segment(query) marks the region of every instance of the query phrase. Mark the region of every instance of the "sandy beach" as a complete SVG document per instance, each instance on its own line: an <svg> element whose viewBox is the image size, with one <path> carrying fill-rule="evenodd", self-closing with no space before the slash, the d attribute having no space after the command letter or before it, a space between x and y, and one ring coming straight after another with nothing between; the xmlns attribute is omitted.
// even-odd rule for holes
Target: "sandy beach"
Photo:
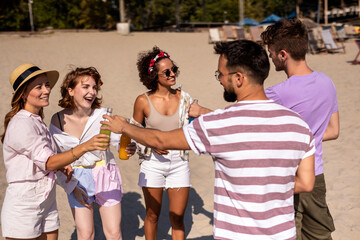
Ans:
<svg viewBox="0 0 360 240"><path fill-rule="evenodd" d="M49 107L45 108L45 123L49 124L52 115L61 109L57 104L60 97L60 85L66 73L74 66L95 66L102 76L104 84L100 93L103 97L103 107L113 107L114 114L130 117L133 111L133 104L137 96L147 90L140 82L136 67L136 60L139 52L151 49L155 45L168 52L173 60L177 63L181 72L177 80L178 85L182 84L183 89L194 98L198 99L200 104L213 109L222 108L228 105L222 98L223 88L215 79L214 72L217 68L218 56L213 53L213 45L208 43L208 32L184 33L150 33L136 32L124 37L114 31L110 32L57 32L50 34L38 34L32 35L25 33L10 34L0 33L0 106L1 132L3 132L3 118L10 109L12 90L9 80L10 73L19 65L26 62L34 63L44 69L57 69L60 73L60 79L52 90ZM359 159L360 125L360 65L350 65L358 50L353 40L349 39L345 44L347 54L307 55L307 59L311 68L325 73L331 77L337 88L341 130L337 140L324 143L324 169L327 185L327 201L335 222L336 230L333 234L333 240L357 240L360 235L360 163ZM212 222L214 171L211 156L197 156L191 152L190 157L191 179L192 186L185 217L186 239L208 240L212 239ZM122 176L124 192L122 204L122 231L124 240L144 239L143 221L145 216L145 206L141 188L137 186L139 168L137 154L127 161L116 159ZM64 190L57 186L57 199L61 225L59 232L59 240L76 239L75 226ZM165 199L158 229L158 239L171 239L167 200ZM0 208L3 201L7 184L1 144L0 157ZM265 83L266 88L287 79L285 73L275 71L271 62L271 72ZM101 221L97 211L94 217L96 221L96 239L105 239L101 229Z"/></svg>

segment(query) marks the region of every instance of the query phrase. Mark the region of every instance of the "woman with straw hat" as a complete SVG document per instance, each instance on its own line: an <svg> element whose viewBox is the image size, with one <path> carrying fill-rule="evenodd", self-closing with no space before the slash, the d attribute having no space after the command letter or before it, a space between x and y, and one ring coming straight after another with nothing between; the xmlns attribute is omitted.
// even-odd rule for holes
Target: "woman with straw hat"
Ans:
<svg viewBox="0 0 360 240"><path fill-rule="evenodd" d="M12 110L6 114L4 122L4 131L0 138L3 144L4 161L6 169L6 177L8 184L1 212L2 234L7 239L19 238L24 239L31 239L38 238L52 240L58 238L59 218L56 204L55 177L55 170L60 169L65 173L70 174L63 167L76 160L86 152L107 147L109 140L106 135L100 134L86 142L64 153L56 154L56 146L46 125L43 121L43 107L49 106L49 96L52 88L58 80L59 72L52 70L42 70L33 64L27 63L21 65L14 70L10 77L10 82L14 90L11 102Z"/></svg>

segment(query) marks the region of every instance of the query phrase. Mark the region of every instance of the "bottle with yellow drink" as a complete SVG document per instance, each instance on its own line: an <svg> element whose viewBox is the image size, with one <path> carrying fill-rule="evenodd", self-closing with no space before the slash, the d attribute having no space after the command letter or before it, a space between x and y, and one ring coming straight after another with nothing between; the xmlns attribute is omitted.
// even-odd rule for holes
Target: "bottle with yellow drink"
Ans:
<svg viewBox="0 0 360 240"><path fill-rule="evenodd" d="M100 134L104 134L109 136L110 139L111 131L109 130L105 130L101 129L100 132ZM106 115L111 116L112 114L112 108L107 108L106 111ZM108 125L104 124L103 123L101 127L108 127Z"/></svg>

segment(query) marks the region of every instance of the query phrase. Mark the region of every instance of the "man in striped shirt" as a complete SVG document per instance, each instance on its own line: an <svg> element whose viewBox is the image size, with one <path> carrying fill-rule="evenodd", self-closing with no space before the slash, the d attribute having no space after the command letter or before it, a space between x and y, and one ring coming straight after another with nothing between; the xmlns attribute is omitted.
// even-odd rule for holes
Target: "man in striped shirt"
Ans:
<svg viewBox="0 0 360 240"><path fill-rule="evenodd" d="M111 117L103 116L110 121L106 123L109 127L105 128L117 133L125 133L139 143L158 149L191 149L197 154L209 154L213 157L215 170L214 211L214 239L295 239L296 235L294 216L293 194L297 192L311 191L315 180L314 169L314 139L308 126L296 113L268 99L264 92L263 83L269 73L269 61L265 50L259 45L250 41L242 40L215 44L215 52L220 55L216 77L224 88L224 97L228 102L237 102L224 109L220 109L200 116L189 125L181 129L165 132L148 129L142 129L128 124L124 118L117 116Z"/></svg>

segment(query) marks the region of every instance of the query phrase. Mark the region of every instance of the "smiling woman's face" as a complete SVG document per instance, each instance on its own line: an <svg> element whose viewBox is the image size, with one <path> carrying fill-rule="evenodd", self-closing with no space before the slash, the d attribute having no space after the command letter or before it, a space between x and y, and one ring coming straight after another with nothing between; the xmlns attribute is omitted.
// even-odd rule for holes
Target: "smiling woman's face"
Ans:
<svg viewBox="0 0 360 240"><path fill-rule="evenodd" d="M48 80L46 74L41 74L29 83L25 92L24 96L23 96L25 103L24 109L30 112L38 115L42 107L45 107L49 105L49 98L51 90L49 81Z"/></svg>
<svg viewBox="0 0 360 240"><path fill-rule="evenodd" d="M172 86L176 84L176 72L175 74L172 70L174 66L173 62L169 59L167 58L165 58L159 62L157 68L158 66L158 83L165 86ZM166 76L165 72L167 71L168 69L170 72L170 76Z"/></svg>
<svg viewBox="0 0 360 240"><path fill-rule="evenodd" d="M78 108L90 109L97 95L97 86L95 81L93 77L86 75L87 76L82 76L77 79L77 83L74 89L69 88L68 91L69 91L69 95L73 97L74 105Z"/></svg>

